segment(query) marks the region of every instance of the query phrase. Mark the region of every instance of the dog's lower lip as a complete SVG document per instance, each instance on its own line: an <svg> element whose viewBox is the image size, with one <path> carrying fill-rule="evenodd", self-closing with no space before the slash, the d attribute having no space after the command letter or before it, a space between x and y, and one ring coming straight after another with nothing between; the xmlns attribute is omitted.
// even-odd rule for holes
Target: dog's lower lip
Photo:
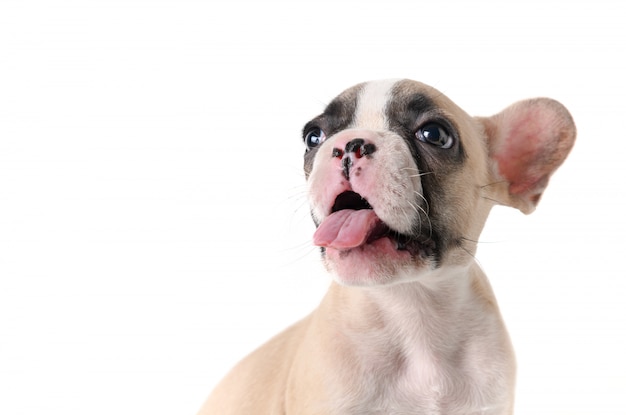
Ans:
<svg viewBox="0 0 626 415"><path fill-rule="evenodd" d="M376 208L371 206L361 195L353 191L346 191L337 196L330 213L319 223L313 237L314 245L347 253L355 249L362 250L367 247L373 254L377 250L371 248L384 246L387 253L392 249L398 252L403 252L414 257L425 257L431 255L434 251L434 245L430 238L420 235L409 235L398 232L380 218L376 212ZM380 244L383 240L387 240L384 244Z"/></svg>
<svg viewBox="0 0 626 415"><path fill-rule="evenodd" d="M396 249L399 251L407 251L413 256L417 255L422 251L422 247L420 243L404 235L396 235L392 238L396 244Z"/></svg>
<svg viewBox="0 0 626 415"><path fill-rule="evenodd" d="M391 232L388 236L391 240L395 242L397 251L408 251L412 256L417 257L419 256L424 257L430 256L434 254L436 249L436 244L433 239L424 237L417 237Z"/></svg>
<svg viewBox="0 0 626 415"><path fill-rule="evenodd" d="M389 238L395 245L397 251L406 251L414 256L418 255L422 252L426 252L425 246L416 239L410 237L406 235L400 234L393 231L386 225L382 224L385 228L385 232L381 232L375 237L368 239L367 243L370 244L375 241L382 238Z"/></svg>
<svg viewBox="0 0 626 415"><path fill-rule="evenodd" d="M384 222L380 221L378 225L373 229L372 229L368 238L365 242L365 245L370 245L376 241L383 238L387 238L393 242L397 251L403 251L407 252L413 256L428 254L429 250L426 248L429 246L429 242L422 243L419 238L414 237L397 232Z"/></svg>
<svg viewBox="0 0 626 415"><path fill-rule="evenodd" d="M387 237L393 241L396 245L396 249L400 251L409 251L409 245L411 238L405 235L400 234L394 231L387 225L382 221L371 233L366 243L370 244L375 241L379 239ZM419 252L419 248L414 251ZM416 241L415 246L419 245Z"/></svg>

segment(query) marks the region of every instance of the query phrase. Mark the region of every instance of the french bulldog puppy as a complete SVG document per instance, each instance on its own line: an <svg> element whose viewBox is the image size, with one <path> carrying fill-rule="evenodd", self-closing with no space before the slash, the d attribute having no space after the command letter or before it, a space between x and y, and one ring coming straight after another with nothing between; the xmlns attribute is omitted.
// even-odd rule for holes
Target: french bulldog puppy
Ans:
<svg viewBox="0 0 626 415"><path fill-rule="evenodd" d="M306 124L302 134L307 148L303 159L312 218L317 228L312 242L320 247L322 260L334 279L316 311L278 335L240 362L215 389L199 413L215 415L390 415L394 414L496 415L513 414L515 374L514 353L489 282L474 258L477 242L491 207L498 203L532 213L555 170L562 164L574 143L576 131L571 115L560 103L545 97L518 102L491 117L471 117L435 88L410 80L386 80L359 84L338 95L321 114Z"/></svg>

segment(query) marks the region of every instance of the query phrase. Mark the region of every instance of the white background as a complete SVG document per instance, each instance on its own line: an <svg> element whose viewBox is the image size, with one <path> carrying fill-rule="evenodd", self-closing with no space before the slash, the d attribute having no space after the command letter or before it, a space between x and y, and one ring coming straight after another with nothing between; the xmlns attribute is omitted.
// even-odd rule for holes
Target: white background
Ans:
<svg viewBox="0 0 626 415"><path fill-rule="evenodd" d="M624 414L626 386L626 288L624 199L626 123L626 32L618 2L470 2L419 1L301 2L81 1L6 1L0 2L0 414L194 414L218 380L241 357L316 306L329 283L310 240L313 229L306 206L300 128L343 89L367 79L410 77L435 86L472 114L489 115L523 97L550 96L567 105L577 122L579 138L570 158L556 174L537 211L529 217L511 209L496 207L482 236L478 257L491 279L516 348L519 363L517 414Z"/></svg>

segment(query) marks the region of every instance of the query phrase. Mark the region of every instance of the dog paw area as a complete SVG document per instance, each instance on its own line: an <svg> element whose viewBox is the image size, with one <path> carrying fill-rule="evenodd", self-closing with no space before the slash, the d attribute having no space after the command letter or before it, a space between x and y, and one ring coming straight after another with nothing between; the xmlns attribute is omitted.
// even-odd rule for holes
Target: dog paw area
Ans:
<svg viewBox="0 0 626 415"><path fill-rule="evenodd" d="M0 2L0 414L196 414L213 388L238 361L272 337L315 310L331 283L316 246L303 161L303 129L338 93L355 84L376 79L411 78L436 87L471 116L490 116L522 98L551 97L569 109L577 128L576 144L565 162L551 178L535 212L529 215L501 205L492 209L474 255L492 285L516 354L515 415L623 415L626 411L626 280L625 251L626 107L626 34L619 2L604 0L592 2L319 1L69 0Z"/></svg>

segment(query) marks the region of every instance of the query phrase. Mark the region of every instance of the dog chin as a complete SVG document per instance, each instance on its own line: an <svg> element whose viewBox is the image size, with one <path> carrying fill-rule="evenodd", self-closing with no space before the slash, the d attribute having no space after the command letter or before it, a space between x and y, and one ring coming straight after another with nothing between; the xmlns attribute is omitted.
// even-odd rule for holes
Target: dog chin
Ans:
<svg viewBox="0 0 626 415"><path fill-rule="evenodd" d="M337 283L347 286L369 286L393 284L399 282L405 282L409 279L413 279L423 271L429 269L428 261L421 258L417 258L407 251L397 249L394 241L389 238L382 238L355 248L344 250L332 248L326 248L324 252L324 262L326 267L334 277Z"/></svg>

